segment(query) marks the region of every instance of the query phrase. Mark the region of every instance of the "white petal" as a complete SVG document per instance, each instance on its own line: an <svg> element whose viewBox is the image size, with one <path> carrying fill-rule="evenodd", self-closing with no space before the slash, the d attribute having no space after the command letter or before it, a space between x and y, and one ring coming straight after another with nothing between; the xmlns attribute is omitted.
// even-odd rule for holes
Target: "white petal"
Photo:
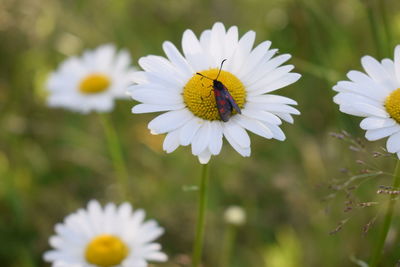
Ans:
<svg viewBox="0 0 400 267"><path fill-rule="evenodd" d="M164 111L179 110L185 108L185 104L165 105L161 105L143 104L138 104L132 108L132 113L137 114L144 113L148 113Z"/></svg>
<svg viewBox="0 0 400 267"><path fill-rule="evenodd" d="M141 89L139 90L135 90L130 93L131 97L135 100L143 103L150 104L171 105L183 104L183 96L180 94L176 94L166 91L155 90L149 89Z"/></svg>
<svg viewBox="0 0 400 267"><path fill-rule="evenodd" d="M178 80L184 82L186 77L173 66L170 61L169 61L165 58L160 56L148 55L150 56L143 57L139 59L139 64L145 71L150 72L158 73L162 75L168 76L169 79L173 79Z"/></svg>
<svg viewBox="0 0 400 267"><path fill-rule="evenodd" d="M250 108L256 109L260 110L260 109L268 111L272 113L276 112L293 114L298 115L301 113L298 110L291 106L283 104L264 104L260 103L260 104L249 103L246 105Z"/></svg>
<svg viewBox="0 0 400 267"><path fill-rule="evenodd" d="M395 49L394 56L394 60L395 72L397 79L398 84L400 84L400 45L397 45Z"/></svg>
<svg viewBox="0 0 400 267"><path fill-rule="evenodd" d="M225 126L223 129L223 133L225 137L227 140L236 151L240 154L245 157L249 157L251 153L251 151L250 146L246 147L244 147L240 146L232 136L230 136L229 132L225 131Z"/></svg>
<svg viewBox="0 0 400 267"><path fill-rule="evenodd" d="M269 95L250 96L247 97L247 101L255 103L275 103L282 104L297 105L297 102L294 100L290 98L282 96L267 94Z"/></svg>
<svg viewBox="0 0 400 267"><path fill-rule="evenodd" d="M396 82L396 84L398 84L395 72L395 68L393 60L389 59L386 58L381 61L382 67L385 68L386 71L392 80Z"/></svg>
<svg viewBox="0 0 400 267"><path fill-rule="evenodd" d="M386 119L375 117L370 117L363 119L360 124L360 127L365 130L370 130L375 129L388 127L392 126L396 124L396 121L390 118Z"/></svg>
<svg viewBox="0 0 400 267"><path fill-rule="evenodd" d="M154 252L152 252L152 253L146 256L146 259L150 261L152 261L163 262L168 260L168 258L166 254L162 252L158 251Z"/></svg>
<svg viewBox="0 0 400 267"><path fill-rule="evenodd" d="M378 107L374 105L365 103L355 103L353 104L354 108L355 108L368 114L371 116L379 117L384 118L388 118L389 116L387 112L382 108L384 107Z"/></svg>
<svg viewBox="0 0 400 267"><path fill-rule="evenodd" d="M400 132L397 132L389 137L386 144L388 152L392 153L396 153L400 151Z"/></svg>
<svg viewBox="0 0 400 267"><path fill-rule="evenodd" d="M368 75L377 82L389 88L396 88L396 85L390 76L378 61L372 57L368 56L364 56L361 61L364 68Z"/></svg>
<svg viewBox="0 0 400 267"><path fill-rule="evenodd" d="M253 83L265 77L268 73L272 71L285 62L291 58L291 55L287 54L283 54L276 57L266 61L265 60L263 64L259 65L258 69L255 69L254 73L249 77L247 79ZM268 56L271 54L273 55L278 50L270 50Z"/></svg>
<svg viewBox="0 0 400 267"><path fill-rule="evenodd" d="M205 52L207 52L209 54L210 41L211 37L211 30L206 30L201 33L199 41ZM214 63L213 61L212 63Z"/></svg>
<svg viewBox="0 0 400 267"><path fill-rule="evenodd" d="M231 119L237 122L237 123L246 129L252 132L265 138L270 139L273 137L273 134L269 128L267 127L262 123L257 120L252 119L238 114ZM224 133L225 135L225 130Z"/></svg>
<svg viewBox="0 0 400 267"><path fill-rule="evenodd" d="M136 71L138 72L134 72L131 76L131 80L136 83L140 84L147 83L148 81L148 77L146 76L146 72L142 71Z"/></svg>
<svg viewBox="0 0 400 267"><path fill-rule="evenodd" d="M180 143L179 140L179 129L168 133L165 138L163 144L163 149L168 153L170 153L174 151L178 148Z"/></svg>
<svg viewBox="0 0 400 267"><path fill-rule="evenodd" d="M280 141L284 141L286 138L285 134L284 133L280 128L279 126L267 123L264 123L271 131L273 134L273 138L274 138Z"/></svg>
<svg viewBox="0 0 400 267"><path fill-rule="evenodd" d="M277 82L288 75L288 73L294 69L294 65L285 65L279 67L268 73L268 74L257 81L252 81L247 84L246 85L246 89L249 91L253 91L263 89L263 88L268 86L269 85Z"/></svg>
<svg viewBox="0 0 400 267"><path fill-rule="evenodd" d="M191 65L194 70L199 70L208 69L210 66L208 55L205 55L205 54L201 45L199 41L191 30L186 30L183 35L182 42L182 49L186 59L190 65Z"/></svg>
<svg viewBox="0 0 400 267"><path fill-rule="evenodd" d="M353 105L349 104L340 104L339 109L341 112L352 115L357 116L363 117L367 117L370 116L369 114L364 112L365 111L360 111L359 109L354 107ZM334 102L337 103L335 100L335 98L334 97Z"/></svg>
<svg viewBox="0 0 400 267"><path fill-rule="evenodd" d="M395 125L390 127L382 128L371 130L367 130L365 136L367 140L372 141L378 140L382 138L386 137L400 131L400 127L399 125Z"/></svg>
<svg viewBox="0 0 400 267"><path fill-rule="evenodd" d="M175 91L182 92L183 88L186 83L187 79L185 75L185 78L177 79L177 77L173 75L169 75L168 73L164 72L139 72L141 71L133 73L135 74L132 78L134 82L141 84L149 83L153 86L155 85L159 87L161 86L165 88L175 88Z"/></svg>
<svg viewBox="0 0 400 267"><path fill-rule="evenodd" d="M185 146L190 144L192 141L198 130L202 125L204 121L203 120L199 118L194 116L192 120L188 121L181 129L180 132L180 137L179 135L181 145Z"/></svg>
<svg viewBox="0 0 400 267"><path fill-rule="evenodd" d="M225 37L225 47L223 52L224 56L223 57L225 58L231 58L237 46L238 42L238 28L235 26L233 26L228 29L228 30Z"/></svg>
<svg viewBox="0 0 400 267"><path fill-rule="evenodd" d="M238 76L241 80L246 81L252 81L250 82L256 81L260 78L264 77L266 68L267 67L269 63L271 58L277 53L278 49L272 49L267 51L260 61L252 70L247 73L243 73L243 75L239 72ZM272 69L270 69L266 71L270 71Z"/></svg>
<svg viewBox="0 0 400 267"><path fill-rule="evenodd" d="M191 77L194 72L190 65L188 64L186 60L181 54L175 46L170 42L167 41L163 43L163 49L168 58L176 68L179 72L181 72L184 77L188 79Z"/></svg>
<svg viewBox="0 0 400 267"><path fill-rule="evenodd" d="M209 52L213 61L214 64L220 64L224 58L223 59L224 54L223 53L224 47L225 28L223 24L219 22L218 22L213 25L211 31L210 44L209 48Z"/></svg>
<svg viewBox="0 0 400 267"><path fill-rule="evenodd" d="M207 149L206 148L203 152L198 155L199 162L202 164L207 164L209 161L211 157L211 154L209 150Z"/></svg>
<svg viewBox="0 0 400 267"><path fill-rule="evenodd" d="M211 138L209 144L209 151L210 151L212 155L217 155L220 153L222 146L223 130L222 123L219 121L213 121L210 123L211 129Z"/></svg>
<svg viewBox="0 0 400 267"><path fill-rule="evenodd" d="M258 67L258 66L262 61L264 56L268 51L271 45L271 41L265 41L260 44L252 51L251 52L244 65L240 72L239 78L241 79L247 75L248 73L253 71L253 69Z"/></svg>
<svg viewBox="0 0 400 267"><path fill-rule="evenodd" d="M114 61L114 68L115 72L119 72L129 68L130 64L131 64L131 60L129 52L126 50L121 50L116 56L115 60Z"/></svg>
<svg viewBox="0 0 400 267"><path fill-rule="evenodd" d="M182 126L183 125L193 117L192 113L186 109L181 110L171 111L160 115L155 118L148 124L148 128L151 130L152 134L160 134L168 132L176 129Z"/></svg>
<svg viewBox="0 0 400 267"><path fill-rule="evenodd" d="M227 63L226 69L233 73L234 74L240 73L240 70L245 61L248 57L250 53L254 43L255 37L255 32L253 31L248 31L239 41L237 47L233 55Z"/></svg>
<svg viewBox="0 0 400 267"><path fill-rule="evenodd" d="M348 93L352 93L360 95L370 99L374 101L384 101L388 93L388 90L382 89L383 87L379 87L374 81L364 74L360 72L352 71L348 73L348 77L356 82L342 81L338 82L332 89L339 92ZM359 80L363 79L369 79L369 82L363 81L362 84Z"/></svg>
<svg viewBox="0 0 400 267"><path fill-rule="evenodd" d="M249 95L253 95L252 96L256 95L260 95L262 94L271 92L289 85L295 82L301 78L301 75L296 73L290 73L280 79L270 84L269 84L264 88L263 88L249 92Z"/></svg>
<svg viewBox="0 0 400 267"><path fill-rule="evenodd" d="M272 123L270 124L280 125L281 123L281 121L278 116L275 115L270 112L269 112L262 110L255 110L247 108L246 109L242 109L242 114L248 117L265 122Z"/></svg>
<svg viewBox="0 0 400 267"><path fill-rule="evenodd" d="M363 103L371 105L377 107L382 107L382 102L360 95L355 93L341 92L334 97L334 102L341 105L345 104L348 105L352 105L355 103ZM361 110L359 111L363 111L365 110Z"/></svg>
<svg viewBox="0 0 400 267"><path fill-rule="evenodd" d="M224 124L224 133L230 134L229 135L230 137L234 139L237 144L242 147L245 148L250 146L250 139L246 131L241 127L231 120Z"/></svg>
<svg viewBox="0 0 400 267"><path fill-rule="evenodd" d="M294 124L294 120L292 116L291 115L286 113L275 112L273 113L281 119L287 122L292 124L293 122Z"/></svg>
<svg viewBox="0 0 400 267"><path fill-rule="evenodd" d="M194 155L198 155L204 151L207 147L209 143L211 131L210 122L208 121L204 121L200 128L196 133L196 134L193 139L191 149L192 147L192 154Z"/></svg>

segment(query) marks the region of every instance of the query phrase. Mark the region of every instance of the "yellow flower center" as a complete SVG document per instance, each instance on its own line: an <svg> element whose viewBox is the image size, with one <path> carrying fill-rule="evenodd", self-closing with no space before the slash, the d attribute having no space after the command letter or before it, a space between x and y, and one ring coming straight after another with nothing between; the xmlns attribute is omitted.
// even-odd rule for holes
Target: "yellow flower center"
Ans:
<svg viewBox="0 0 400 267"><path fill-rule="evenodd" d="M399 124L400 122L400 88L399 88L395 90L386 98L385 102L385 106L386 110L394 120L396 120Z"/></svg>
<svg viewBox="0 0 400 267"><path fill-rule="evenodd" d="M82 80L79 87L80 92L86 94L94 94L102 92L106 90L107 90L111 83L109 77L103 74L95 73L89 75Z"/></svg>
<svg viewBox="0 0 400 267"><path fill-rule="evenodd" d="M104 234L96 237L87 245L85 255L86 260L91 264L101 267L108 267L118 265L127 257L129 251L127 246L118 237L111 235Z"/></svg>
<svg viewBox="0 0 400 267"><path fill-rule="evenodd" d="M213 81L196 74L195 74L184 87L183 95L184 101L189 110L195 115L206 120L221 120L217 107L215 97L213 91ZM239 107L243 109L246 97L246 91L244 86L238 78L229 72L222 70L218 78L218 81L222 82L229 92ZM219 69L210 69L199 73L214 80L217 77ZM237 114L234 109L231 114Z"/></svg>

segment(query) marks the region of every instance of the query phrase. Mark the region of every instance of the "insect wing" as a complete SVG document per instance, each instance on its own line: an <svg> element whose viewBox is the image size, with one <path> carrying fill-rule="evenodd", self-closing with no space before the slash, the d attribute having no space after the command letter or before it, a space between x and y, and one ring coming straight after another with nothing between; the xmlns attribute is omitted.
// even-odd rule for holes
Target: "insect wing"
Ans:
<svg viewBox="0 0 400 267"><path fill-rule="evenodd" d="M232 108L236 110L237 112L237 113L241 114L241 110L234 99L233 98L231 94L226 90L226 97Z"/></svg>
<svg viewBox="0 0 400 267"><path fill-rule="evenodd" d="M230 95L226 88L223 90L214 89L214 93L217 107L220 117L224 122L227 122L229 119L231 115L232 111L232 107L231 103L228 98L229 98Z"/></svg>

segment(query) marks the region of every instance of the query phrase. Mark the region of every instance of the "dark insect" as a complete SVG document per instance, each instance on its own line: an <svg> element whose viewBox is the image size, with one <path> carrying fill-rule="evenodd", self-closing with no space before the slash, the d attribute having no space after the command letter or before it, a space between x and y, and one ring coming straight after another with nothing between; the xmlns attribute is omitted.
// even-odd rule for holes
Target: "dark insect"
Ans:
<svg viewBox="0 0 400 267"><path fill-rule="evenodd" d="M237 113L241 114L241 110L231 95L228 90L222 82L218 80L222 67L226 59L224 59L221 63L221 64L217 77L214 79L207 77L200 73L196 73L196 74L213 81L213 85L212 85L216 102L216 104L220 117L222 121L227 122L230 118L232 114L233 108Z"/></svg>

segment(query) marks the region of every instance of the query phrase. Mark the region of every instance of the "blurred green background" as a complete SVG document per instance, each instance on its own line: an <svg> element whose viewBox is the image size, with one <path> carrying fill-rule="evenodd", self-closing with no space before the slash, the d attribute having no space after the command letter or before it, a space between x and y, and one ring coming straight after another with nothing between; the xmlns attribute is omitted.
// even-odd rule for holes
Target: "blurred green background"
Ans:
<svg viewBox="0 0 400 267"><path fill-rule="evenodd" d="M130 51L135 64L141 56L149 54L162 55L161 43L168 39L179 46L183 31L190 27L197 35L217 21L222 21L227 27L237 25L241 34L249 30L257 31L256 44L267 39L282 52L294 55L290 61L303 76L299 82L278 92L299 101L300 116L296 117L294 125L283 124L287 139L284 143L252 135L252 157L243 158L226 143L220 156L212 158L209 209L204 261L204 266L218 266L224 246L223 237L227 228L223 220L223 211L232 204L241 205L247 212L248 222L238 229L229 267L356 266L357 259L368 260L373 243L380 228L388 196L375 194L379 185L389 185L395 162L394 156L372 156L373 151L382 151L384 140L359 146L357 137L364 138L358 126L360 120L338 112L338 108L332 101L332 86L351 69L361 69L359 57L368 54L378 58L391 57L400 37L400 2L396 0L206 0L202 1L176 0L85 0L75 1L35 0L0 0L0 267L50 266L42 261L42 253L49 249L48 237L53 234L53 226L68 214L85 205L93 197L104 203L111 201L119 202L114 169L107 148L105 135L97 114L83 115L60 109L51 109L46 106L46 91L44 86L48 73L67 57L104 43L113 43ZM136 207L145 208L149 218L157 219L167 231L160 240L171 261L156 266L184 266L191 251L195 226L197 195L190 187L198 183L201 167L187 147L168 155L162 151L162 136L151 136L146 125L155 115L132 115L130 111L134 101L119 101L111 117L122 144L130 177L129 200ZM400 214L398 210L389 235L382 266L393 266L400 258L399 222ZM334 139L329 132L339 132L343 129L351 133L355 138ZM358 202L378 202L370 207L361 207Z"/></svg>

